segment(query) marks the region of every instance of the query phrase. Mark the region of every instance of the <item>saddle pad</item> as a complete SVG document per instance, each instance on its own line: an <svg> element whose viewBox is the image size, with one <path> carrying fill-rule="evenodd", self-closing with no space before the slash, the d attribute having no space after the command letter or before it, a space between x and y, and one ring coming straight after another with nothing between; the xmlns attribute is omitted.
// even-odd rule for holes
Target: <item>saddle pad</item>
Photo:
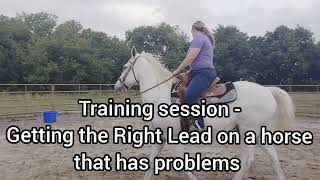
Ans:
<svg viewBox="0 0 320 180"><path fill-rule="evenodd" d="M231 82L229 82L225 84L226 88L226 92L224 94L216 96L209 96L205 97L207 103L210 104L229 103L234 101L237 99L237 95L236 90L233 83ZM179 83L181 83L181 81L180 79L177 83L173 84L172 88L171 89L171 102L174 103L180 103L180 99L179 95L178 90Z"/></svg>
<svg viewBox="0 0 320 180"><path fill-rule="evenodd" d="M235 101L237 98L237 93L233 83L231 82L229 82L225 84L226 88L226 92L224 94L216 96L211 96L205 97L207 103L210 104L228 103Z"/></svg>

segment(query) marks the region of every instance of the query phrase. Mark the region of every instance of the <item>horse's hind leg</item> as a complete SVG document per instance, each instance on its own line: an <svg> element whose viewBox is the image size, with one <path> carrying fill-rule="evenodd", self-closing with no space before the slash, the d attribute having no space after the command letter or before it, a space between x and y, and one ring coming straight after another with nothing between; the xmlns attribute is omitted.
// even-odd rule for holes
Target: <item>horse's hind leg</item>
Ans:
<svg viewBox="0 0 320 180"><path fill-rule="evenodd" d="M161 144L154 144L152 145L152 149L151 154L149 158L150 162L150 167L148 171L146 173L144 177L144 180L151 180L152 177L154 173L154 158L158 156L161 152L165 144L165 143Z"/></svg>
<svg viewBox="0 0 320 180"><path fill-rule="evenodd" d="M277 180L284 180L285 178L281 169L280 163L275 149L273 145L260 145L262 144L258 145L261 147L264 152L268 155L272 162L272 164L273 170L277 177Z"/></svg>
<svg viewBox="0 0 320 180"><path fill-rule="evenodd" d="M254 159L254 147L253 145L249 145L242 143L241 145L240 154L241 168L236 174L233 178L233 180L240 180L244 177L245 177L249 169L251 164Z"/></svg>
<svg viewBox="0 0 320 180"><path fill-rule="evenodd" d="M174 149L176 157L184 158L183 155L183 151L184 153L182 146L180 145L175 145ZM197 180L197 179L193 174L192 172L186 171L184 173L188 180Z"/></svg>

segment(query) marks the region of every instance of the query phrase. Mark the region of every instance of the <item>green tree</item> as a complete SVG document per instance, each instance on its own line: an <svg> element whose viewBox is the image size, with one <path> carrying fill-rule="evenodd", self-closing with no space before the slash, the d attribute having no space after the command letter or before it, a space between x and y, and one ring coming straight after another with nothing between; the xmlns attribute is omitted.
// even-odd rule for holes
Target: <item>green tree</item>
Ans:
<svg viewBox="0 0 320 180"><path fill-rule="evenodd" d="M163 61L168 65L168 67L172 69L176 68L179 63L185 57L188 46L188 39L186 34L182 33L177 26L171 26L165 23L160 24L155 26L141 26L134 29L126 32L126 41L130 47L135 46L138 50L142 50L146 52L152 53L160 56Z"/></svg>
<svg viewBox="0 0 320 180"><path fill-rule="evenodd" d="M164 23L154 26L141 26L126 32L125 40L109 36L105 33L83 28L79 22L72 20L57 25L57 16L42 12L30 14L23 13L15 17L0 16L0 83L114 83L122 71L122 66L130 59L129 47L136 46L138 50L153 53L159 56L169 68L174 69L185 56L189 45L189 38L175 26ZM289 28L285 26L279 26L274 31L268 32L262 36L249 36L233 26L220 26L215 29L215 34L217 47L214 51L214 60L218 72L218 76L223 77L223 81L236 81L240 79L252 81L262 84L320 84L320 42L316 42L311 31L299 26L295 28Z"/></svg>
<svg viewBox="0 0 320 180"><path fill-rule="evenodd" d="M296 29L291 29L285 26L279 26L272 32L266 33L260 46L251 47L256 51L254 52L260 51L261 53L259 56L255 57L255 62L254 66L256 71L260 73L256 77L258 83L277 84L297 84L306 83L310 82L310 75L309 73L310 63L315 57L313 51L315 50L315 46L314 42L313 35L310 31L302 28L298 26Z"/></svg>
<svg viewBox="0 0 320 180"><path fill-rule="evenodd" d="M0 16L0 82L5 83L10 83L8 82L15 83L24 82L24 68L25 60L24 58L28 52L27 51L28 42L30 41L32 37L31 34L21 21L15 18L11 18L3 16Z"/></svg>
<svg viewBox="0 0 320 180"><path fill-rule="evenodd" d="M214 53L214 59L216 67L218 72L218 76L222 77L224 81L236 81L241 78L248 79L247 75L248 71L248 65L251 61L251 54L248 35L239 31L235 26L224 26L220 25L215 29L216 47Z"/></svg>
<svg viewBox="0 0 320 180"><path fill-rule="evenodd" d="M41 13L34 13L30 14L22 13L22 14L17 16L17 19L21 20L31 32L37 35L42 36L48 36L52 33L55 26L56 26L57 16L43 12L39 12Z"/></svg>

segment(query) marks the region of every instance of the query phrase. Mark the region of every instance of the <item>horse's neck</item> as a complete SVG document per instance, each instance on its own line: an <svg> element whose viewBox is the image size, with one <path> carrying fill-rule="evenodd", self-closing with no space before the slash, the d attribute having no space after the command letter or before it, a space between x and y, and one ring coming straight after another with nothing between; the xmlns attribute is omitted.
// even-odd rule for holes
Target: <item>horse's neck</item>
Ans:
<svg viewBox="0 0 320 180"><path fill-rule="evenodd" d="M140 90L141 92L147 89L164 81L166 78L161 74L159 69L157 69L146 60L144 60L136 63L139 63L137 67L139 74L139 78ZM153 103L157 104L164 103L170 103L170 97L171 81L169 81L165 83L146 92L141 95L143 103ZM161 68L163 67L158 67Z"/></svg>
<svg viewBox="0 0 320 180"><path fill-rule="evenodd" d="M160 68L164 68L155 66L157 65L152 65L150 61L145 60L139 62L139 66L137 66L137 70L139 78L140 92L152 87L162 82L167 78L168 74L164 74ZM171 80L142 94L141 95L143 103L153 103L155 107L156 112L157 112L158 105L162 103L171 104L171 97L170 93L172 81ZM168 117L166 118L159 118L157 113L154 113L154 117L151 122L153 128L159 127L158 128L166 129L168 127L174 127L178 132L180 124L179 118Z"/></svg>

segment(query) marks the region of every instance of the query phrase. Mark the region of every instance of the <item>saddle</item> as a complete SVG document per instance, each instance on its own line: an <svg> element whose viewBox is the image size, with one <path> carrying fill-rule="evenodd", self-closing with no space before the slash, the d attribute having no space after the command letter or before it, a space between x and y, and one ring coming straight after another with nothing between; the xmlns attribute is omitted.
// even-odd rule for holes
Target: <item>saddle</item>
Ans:
<svg viewBox="0 0 320 180"><path fill-rule="evenodd" d="M223 103L227 103L235 101L237 97L236 91L234 86L232 82L223 83L219 83L221 78L217 77L213 80L213 81L208 89L203 93L199 99L206 99L208 104ZM174 103L184 102L184 93L188 85L190 80L189 77L189 71L178 76L179 81L177 83L173 84L171 91L171 98Z"/></svg>
<svg viewBox="0 0 320 180"><path fill-rule="evenodd" d="M199 99L206 99L206 103L208 104L229 103L235 101L237 98L237 94L234 86L232 82L228 82L224 84L223 83L219 83L220 79L219 77L216 77L213 81L208 89L203 93ZM178 76L179 81L173 84L172 88L171 89L171 101L174 103L181 103L185 102L184 97L184 93L188 85L190 80L189 77L189 71ZM195 118L181 117L180 120L182 130L188 132L191 125L192 125L197 128L198 128L195 122L196 120Z"/></svg>

